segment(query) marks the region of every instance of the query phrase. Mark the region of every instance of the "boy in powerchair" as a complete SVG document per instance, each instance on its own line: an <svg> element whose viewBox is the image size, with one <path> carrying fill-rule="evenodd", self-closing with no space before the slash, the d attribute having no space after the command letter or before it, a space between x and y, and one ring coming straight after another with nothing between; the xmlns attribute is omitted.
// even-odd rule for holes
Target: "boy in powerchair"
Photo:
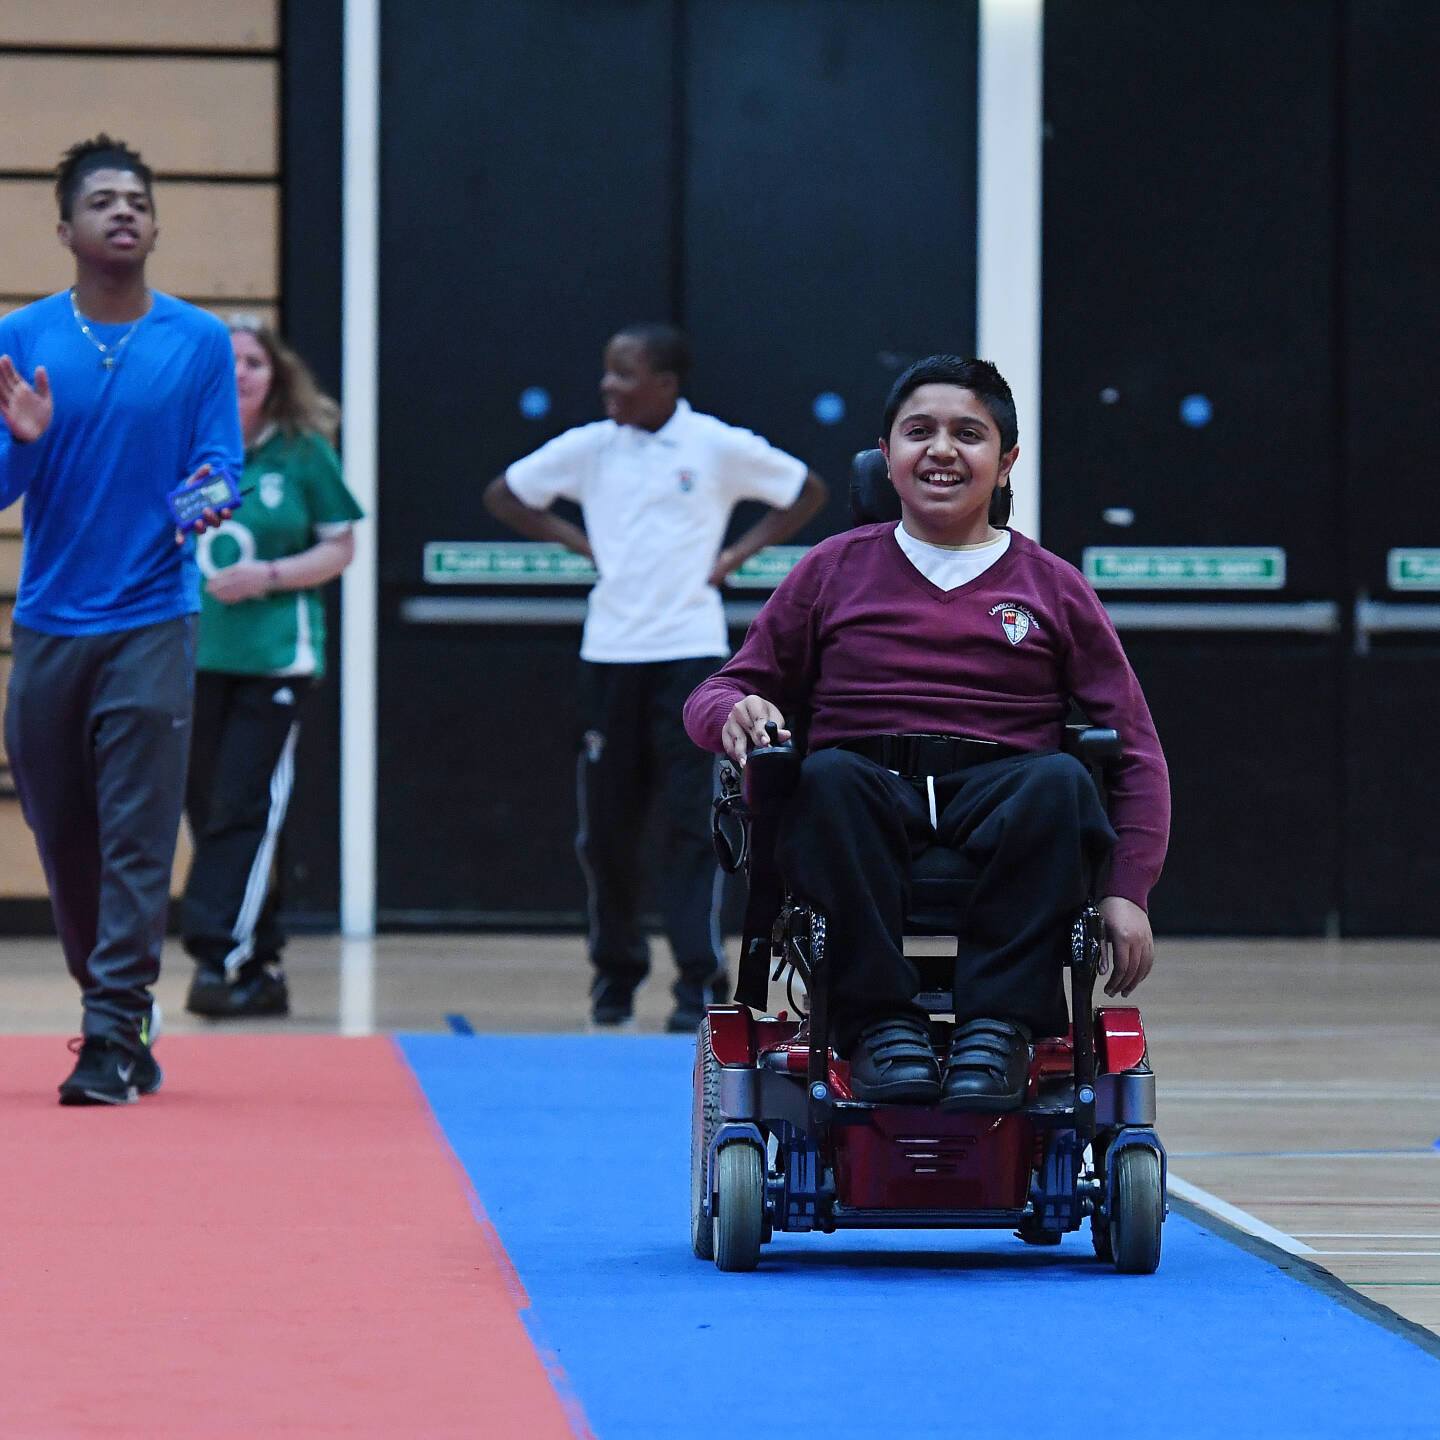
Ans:
<svg viewBox="0 0 1440 1440"><path fill-rule="evenodd" d="M743 766L750 749L768 745L767 723L788 741L787 717L806 717L808 754L780 820L775 859L794 891L826 915L832 1040L849 1062L853 1095L873 1103L936 1103L951 1111L1003 1112L1024 1101L1031 1036L1064 1034L1068 1019L1063 983L1073 917L1093 894L1106 927L1106 994L1129 996L1153 967L1154 945L1146 904L1165 857L1170 809L1167 769L1145 698L1098 597L1074 567L1009 528L1010 473L1018 454L1016 411L1007 382L988 362L936 354L915 363L896 380L885 407L881 448L902 509L901 522L862 526L815 545L773 593L735 656L689 696L684 717L691 739ZM957 850L968 882L954 975L955 1030L943 1073L902 938L913 858L932 844ZM1102 800L1085 766L1059 749L1072 698L1095 725L1118 730L1123 748Z"/></svg>

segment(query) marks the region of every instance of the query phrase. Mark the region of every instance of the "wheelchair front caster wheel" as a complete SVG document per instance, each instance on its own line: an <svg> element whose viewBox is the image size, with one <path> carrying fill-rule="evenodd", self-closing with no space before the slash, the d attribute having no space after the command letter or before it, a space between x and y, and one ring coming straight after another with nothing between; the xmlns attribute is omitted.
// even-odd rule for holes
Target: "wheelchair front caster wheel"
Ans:
<svg viewBox="0 0 1440 1440"><path fill-rule="evenodd" d="M1157 1269L1160 1257L1164 1202L1160 1159L1152 1150L1138 1146L1125 1149L1115 1159L1113 1189L1110 1199L1109 1254L1118 1272L1131 1274L1151 1274ZM1097 1254L1102 1254L1097 1230L1094 1237Z"/></svg>
<svg viewBox="0 0 1440 1440"><path fill-rule="evenodd" d="M1058 1246L1062 1240L1062 1231L1045 1227L1037 1222L1031 1217L1027 1217L1020 1224L1015 1233L1017 1237L1030 1246Z"/></svg>
<svg viewBox="0 0 1440 1440"><path fill-rule="evenodd" d="M763 1239L765 1166L763 1153L753 1144L735 1142L725 1146L716 1156L716 1180L715 1213L713 1217L713 1254L716 1267L723 1271L751 1271L757 1266Z"/></svg>

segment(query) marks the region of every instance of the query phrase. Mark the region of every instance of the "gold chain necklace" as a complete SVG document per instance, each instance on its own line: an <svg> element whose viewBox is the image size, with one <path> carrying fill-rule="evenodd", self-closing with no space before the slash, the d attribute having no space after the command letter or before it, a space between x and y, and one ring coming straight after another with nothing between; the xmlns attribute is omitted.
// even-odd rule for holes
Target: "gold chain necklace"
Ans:
<svg viewBox="0 0 1440 1440"><path fill-rule="evenodd" d="M78 309L75 292L73 288L69 292L72 313L81 332L100 351L102 367L108 372L113 370L119 362L121 352L132 337L142 320L148 315L151 306L135 321L113 347L100 341L94 334Z"/></svg>

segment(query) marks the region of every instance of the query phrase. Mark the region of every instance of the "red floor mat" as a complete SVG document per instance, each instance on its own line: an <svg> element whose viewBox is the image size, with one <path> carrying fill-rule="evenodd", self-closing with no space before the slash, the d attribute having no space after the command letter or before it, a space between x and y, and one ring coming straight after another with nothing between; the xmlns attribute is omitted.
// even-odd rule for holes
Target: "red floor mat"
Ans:
<svg viewBox="0 0 1440 1440"><path fill-rule="evenodd" d="M538 1440L576 1433L516 1311L527 1303L472 1212L470 1191L401 1057L385 1039L220 1035L164 1038L156 1048L167 1077L162 1092L128 1107L63 1108L54 1089L73 1062L55 1038L0 1038L0 1434L8 1436L512 1436Z"/></svg>

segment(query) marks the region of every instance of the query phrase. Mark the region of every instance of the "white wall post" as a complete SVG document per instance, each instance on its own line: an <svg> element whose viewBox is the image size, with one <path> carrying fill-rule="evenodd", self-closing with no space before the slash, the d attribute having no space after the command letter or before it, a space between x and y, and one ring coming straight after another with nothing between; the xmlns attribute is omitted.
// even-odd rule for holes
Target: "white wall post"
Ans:
<svg viewBox="0 0 1440 1440"><path fill-rule="evenodd" d="M379 0L345 0L343 53L342 391L345 481L368 517L355 527L356 553L342 580L341 676L340 917L343 934L354 939L373 935L375 923L376 853L376 658L378 475Z"/></svg>
<svg viewBox="0 0 1440 1440"><path fill-rule="evenodd" d="M1041 186L1043 107L1043 0L979 0L979 143L977 296L977 354L995 363L1011 384L1018 411L1021 451L1015 470L1014 528L1035 539L1040 539L1040 496Z"/></svg>

